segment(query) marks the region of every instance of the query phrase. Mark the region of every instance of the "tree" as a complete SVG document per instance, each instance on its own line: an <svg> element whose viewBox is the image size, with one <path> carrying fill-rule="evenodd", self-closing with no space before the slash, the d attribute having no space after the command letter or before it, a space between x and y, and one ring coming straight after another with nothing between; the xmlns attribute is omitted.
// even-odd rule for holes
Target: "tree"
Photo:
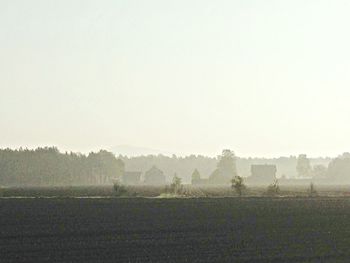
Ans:
<svg viewBox="0 0 350 263"><path fill-rule="evenodd" d="M213 171L209 178L213 183L220 184L225 184L229 183L231 178L237 176L236 163L236 158L234 152L230 150L226 149L227 150L223 150L222 155L218 156L219 160L217 165L217 169Z"/></svg>
<svg viewBox="0 0 350 263"><path fill-rule="evenodd" d="M298 156L296 169L299 177L308 177L310 176L312 171L309 159L308 159L306 154L301 154Z"/></svg>
<svg viewBox="0 0 350 263"><path fill-rule="evenodd" d="M195 169L192 174L192 181L191 179L192 184L194 184L198 182L199 180L200 182L201 177L199 171L196 169Z"/></svg>
<svg viewBox="0 0 350 263"><path fill-rule="evenodd" d="M329 163L328 167L327 174L332 182L343 183L349 183L350 181L350 154L348 153L343 153L342 155L334 159Z"/></svg>
<svg viewBox="0 0 350 263"><path fill-rule="evenodd" d="M246 186L245 186L243 177L239 176L236 175L231 181L231 188L235 190L240 197L241 197L243 193L246 189Z"/></svg>
<svg viewBox="0 0 350 263"><path fill-rule="evenodd" d="M222 152L222 154L219 158L219 161L217 167L224 177L228 177L231 178L237 175L236 164L236 157L233 151L232 151L228 149L224 149Z"/></svg>
<svg viewBox="0 0 350 263"><path fill-rule="evenodd" d="M182 181L180 177L179 178L175 172L171 185L170 184L170 188L171 192L176 195L181 193L183 189Z"/></svg>
<svg viewBox="0 0 350 263"><path fill-rule="evenodd" d="M280 192L279 183L278 185L278 181L276 178L273 183L268 186L266 191L266 195L271 196L275 196L279 194Z"/></svg>
<svg viewBox="0 0 350 263"><path fill-rule="evenodd" d="M113 154L109 152L104 150L100 150L99 152L95 153L90 153L88 157L90 164L92 168L92 171L94 174L98 183L100 183L104 184L112 181L112 179L119 178L123 175L124 171L124 164L121 160L116 158Z"/></svg>

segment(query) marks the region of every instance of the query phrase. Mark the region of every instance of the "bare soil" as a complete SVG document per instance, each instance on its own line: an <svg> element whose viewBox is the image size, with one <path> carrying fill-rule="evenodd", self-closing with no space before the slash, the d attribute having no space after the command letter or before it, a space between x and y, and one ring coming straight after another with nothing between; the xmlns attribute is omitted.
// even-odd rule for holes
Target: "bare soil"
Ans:
<svg viewBox="0 0 350 263"><path fill-rule="evenodd" d="M350 198L256 198L203 198L181 199L108 198L90 199L64 198L0 199L0 262L180 262L348 262L350 255Z"/></svg>

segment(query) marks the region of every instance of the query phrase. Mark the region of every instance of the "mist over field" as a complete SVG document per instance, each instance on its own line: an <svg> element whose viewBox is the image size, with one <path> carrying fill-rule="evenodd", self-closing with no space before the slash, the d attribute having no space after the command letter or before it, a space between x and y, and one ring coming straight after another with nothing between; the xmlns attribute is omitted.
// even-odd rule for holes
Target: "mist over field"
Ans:
<svg viewBox="0 0 350 263"><path fill-rule="evenodd" d="M247 178L251 176L253 165L275 165L275 178L302 179L322 178L322 183L348 183L347 153L350 148L350 124L347 120L350 113L349 98L350 39L347 32L350 7L346 1L270 1L263 3L256 1L179 1L175 2L155 0L149 1L81 1L39 1L29 2L16 0L0 2L0 92L0 146L2 156L0 170L0 186L49 185L112 184L112 179L120 178L127 171L130 177L140 176L139 182L153 166L165 174L164 183L170 183L175 174L186 184L192 183L192 175L196 168L202 179L208 179L214 172L223 149L234 150L237 175ZM298 157L306 153L308 172L300 176L297 170Z"/></svg>
<svg viewBox="0 0 350 263"><path fill-rule="evenodd" d="M350 150L348 117L350 113L349 100L350 37L347 33L350 7L347 1L247 1L163 1L159 0L143 1L43 1L3 0L0 4L0 119L0 148L39 147L56 146L61 150L87 153L104 149L109 150L116 145L133 145L167 152L181 156L194 154L215 157L225 148L233 149L238 156L276 158L304 153L311 157L335 157Z"/></svg>
<svg viewBox="0 0 350 263"><path fill-rule="evenodd" d="M349 262L350 254L350 102L350 0L328 0L146 0L0 0L0 262L324 262Z"/></svg>
<svg viewBox="0 0 350 263"><path fill-rule="evenodd" d="M114 188L118 195L142 195L124 187L166 187L153 193L160 194L174 192L177 197L180 192L203 194L198 188L222 186L242 195L233 185L250 186L302 186L339 186L338 194L347 195L349 191L342 189L350 183L349 103L350 37L345 33L350 23L350 5L345 1L258 1L179 1L175 2L155 0L145 2L138 0L126 1L39 1L5 0L0 3L0 120L0 195L5 189L20 187L107 187L108 191ZM184 191L182 185L193 187ZM229 194L222 188L222 196Z"/></svg>

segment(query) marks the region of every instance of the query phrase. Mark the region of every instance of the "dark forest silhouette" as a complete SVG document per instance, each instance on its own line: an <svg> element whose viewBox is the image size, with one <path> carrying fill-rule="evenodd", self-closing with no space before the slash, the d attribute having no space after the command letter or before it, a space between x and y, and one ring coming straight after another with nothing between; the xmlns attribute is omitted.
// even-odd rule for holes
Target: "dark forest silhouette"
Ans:
<svg viewBox="0 0 350 263"><path fill-rule="evenodd" d="M124 170L124 163L115 157L112 153L102 150L96 153L90 153L87 155L76 153L60 153L56 147L46 147L33 150L22 149L16 150L5 149L0 151L0 185L6 186L27 185L43 186L56 185L86 185L105 184L114 178L120 176Z"/></svg>

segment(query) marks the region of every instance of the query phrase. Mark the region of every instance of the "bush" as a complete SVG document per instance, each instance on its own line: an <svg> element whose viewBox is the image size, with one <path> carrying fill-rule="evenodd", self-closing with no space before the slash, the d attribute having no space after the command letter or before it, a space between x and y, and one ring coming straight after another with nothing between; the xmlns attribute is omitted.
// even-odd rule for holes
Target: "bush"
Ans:
<svg viewBox="0 0 350 263"><path fill-rule="evenodd" d="M175 174L173 178L172 184L170 185L170 189L169 189L171 193L175 195L179 195L183 193L183 187L181 178L179 177Z"/></svg>
<svg viewBox="0 0 350 263"><path fill-rule="evenodd" d="M128 194L128 192L125 186L121 185L119 182L115 182L113 187L115 192L116 196L127 196Z"/></svg>
<svg viewBox="0 0 350 263"><path fill-rule="evenodd" d="M246 189L246 185L245 187L243 177L239 176L235 176L231 181L231 188L235 190L239 196L242 196L243 193Z"/></svg>
<svg viewBox="0 0 350 263"><path fill-rule="evenodd" d="M265 194L268 196L276 196L280 194L280 189L278 184L278 180L276 179L272 184L268 186Z"/></svg>

